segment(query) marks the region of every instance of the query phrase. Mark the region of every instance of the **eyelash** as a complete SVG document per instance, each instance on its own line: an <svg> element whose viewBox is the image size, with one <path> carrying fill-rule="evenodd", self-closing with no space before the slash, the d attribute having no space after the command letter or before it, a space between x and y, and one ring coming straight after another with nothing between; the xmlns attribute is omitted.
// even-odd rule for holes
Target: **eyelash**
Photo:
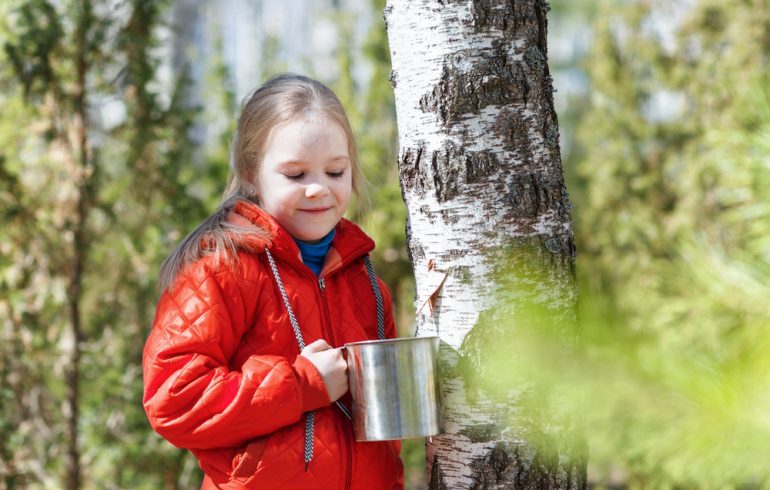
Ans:
<svg viewBox="0 0 770 490"><path fill-rule="evenodd" d="M328 175L333 178L341 178L344 174L344 169L343 171L335 172L327 172L327 176ZM291 180L300 180L303 176L304 178L304 172L299 174L293 175L286 175L287 178Z"/></svg>

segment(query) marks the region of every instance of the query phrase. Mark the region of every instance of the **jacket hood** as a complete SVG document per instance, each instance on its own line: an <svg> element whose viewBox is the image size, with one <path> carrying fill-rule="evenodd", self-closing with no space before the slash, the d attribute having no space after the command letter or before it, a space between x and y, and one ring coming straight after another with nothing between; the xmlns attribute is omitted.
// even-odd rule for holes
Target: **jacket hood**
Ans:
<svg viewBox="0 0 770 490"><path fill-rule="evenodd" d="M227 216L227 223L242 228L254 227L256 233L245 235L237 245L243 248L258 251L266 247L275 255L295 265L303 265L299 249L295 241L284 227L255 203L239 199ZM359 227L349 220L342 218L335 227L335 234L324 265L320 275L323 276L372 251L375 245L373 240Z"/></svg>

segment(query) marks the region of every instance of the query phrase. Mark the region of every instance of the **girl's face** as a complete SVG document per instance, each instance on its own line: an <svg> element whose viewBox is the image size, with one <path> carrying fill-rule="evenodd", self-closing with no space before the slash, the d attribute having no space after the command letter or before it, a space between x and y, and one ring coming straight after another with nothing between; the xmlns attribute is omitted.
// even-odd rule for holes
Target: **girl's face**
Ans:
<svg viewBox="0 0 770 490"><path fill-rule="evenodd" d="M266 143L264 155L259 171L259 201L261 208L274 217L296 239L311 242L319 241L334 228L345 212L350 200L352 187L351 164L346 133L337 124L325 116L314 114L277 127L271 133Z"/></svg>

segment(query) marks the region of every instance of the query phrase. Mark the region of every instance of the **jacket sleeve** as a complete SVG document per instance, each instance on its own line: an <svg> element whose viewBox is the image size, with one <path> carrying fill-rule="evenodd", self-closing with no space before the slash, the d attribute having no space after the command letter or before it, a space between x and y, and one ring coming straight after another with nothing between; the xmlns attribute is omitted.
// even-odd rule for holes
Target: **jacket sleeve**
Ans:
<svg viewBox="0 0 770 490"><path fill-rule="evenodd" d="M266 355L249 357L238 370L228 368L229 361L255 315L260 293L259 282L247 282L242 274L223 266L215 269L205 257L189 267L178 276L173 287L163 293L159 301L152 330L145 345L143 356L144 391L143 404L151 426L162 436L177 447L195 449L238 446L250 440L299 421L303 413L330 403L322 378L312 363L300 355L291 365L286 357Z"/></svg>

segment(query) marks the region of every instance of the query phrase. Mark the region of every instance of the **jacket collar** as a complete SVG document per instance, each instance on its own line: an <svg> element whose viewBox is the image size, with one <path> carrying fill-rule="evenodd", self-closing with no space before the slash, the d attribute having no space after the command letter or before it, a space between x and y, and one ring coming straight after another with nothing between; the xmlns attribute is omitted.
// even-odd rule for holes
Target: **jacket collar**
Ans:
<svg viewBox="0 0 770 490"><path fill-rule="evenodd" d="M255 226L268 236L255 244L249 243L250 247L260 249L266 247L277 257L297 267L304 267L299 249L295 241L280 223L254 203L240 199L235 205L226 220L233 225L244 227ZM335 228L336 232L321 272L320 277L324 277L374 249L374 241L367 235L354 223L346 219L342 218Z"/></svg>

